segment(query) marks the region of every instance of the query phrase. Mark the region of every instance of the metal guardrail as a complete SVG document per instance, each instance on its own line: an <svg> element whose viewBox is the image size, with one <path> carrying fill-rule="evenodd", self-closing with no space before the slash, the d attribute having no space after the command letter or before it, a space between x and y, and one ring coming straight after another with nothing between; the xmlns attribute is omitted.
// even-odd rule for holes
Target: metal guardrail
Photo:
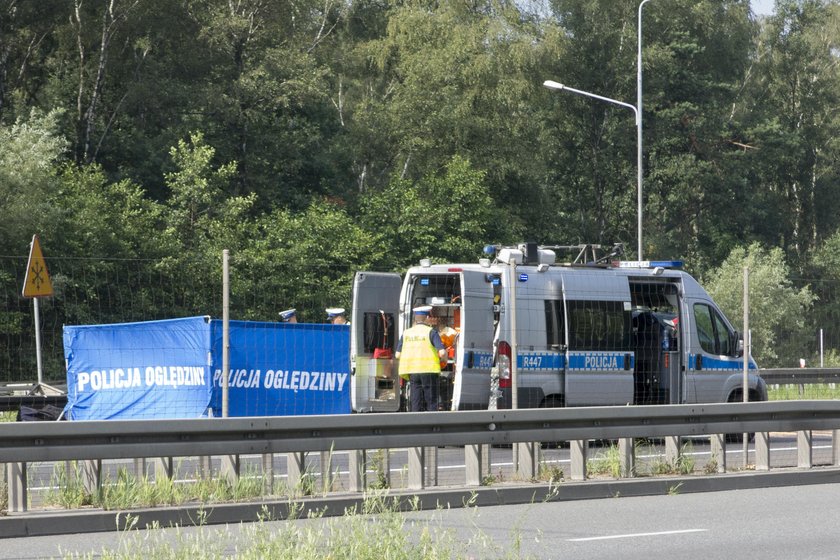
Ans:
<svg viewBox="0 0 840 560"><path fill-rule="evenodd" d="M798 385L807 384L814 384L835 383L840 382L840 368L779 368L775 369L761 369L756 372L761 377L769 384L794 384Z"/></svg>
<svg viewBox="0 0 840 560"><path fill-rule="evenodd" d="M17 411L22 406L37 408L42 408L47 405L62 407L66 405L67 399L66 395L58 394L49 394L45 395L31 394L37 387L37 383L21 382L19 383L0 383L0 412L11 411ZM760 369L755 372L769 384L784 384L795 385L836 383L840 382L840 368L769 368L767 369ZM61 391L66 391L66 385L55 386Z"/></svg>
<svg viewBox="0 0 840 560"><path fill-rule="evenodd" d="M603 407L424 413L399 413L251 418L121 421L34 422L0 424L0 462L23 462L86 459L103 459L252 454L483 444L506 444L522 442L707 435L712 434L829 429L840 429L840 401L775 401L744 403Z"/></svg>
<svg viewBox="0 0 840 560"><path fill-rule="evenodd" d="M438 446L464 446L466 470L464 485L479 486L489 458L488 445L517 444L517 471L525 481L534 478L539 468L539 442L569 441L571 458L570 479L585 480L587 440L618 440L622 476L633 477L634 451L633 438L665 438L666 458L674 462L680 453L679 436L711 436L712 455L717 457L717 472L726 472L725 434L756 433L755 454L756 470L770 470L769 432L798 432L799 467L811 468L811 430L833 430L833 465L840 465L840 401L776 401L743 403L571 408L422 413L397 413L286 417L128 421L29 422L0 424L0 463L6 463L10 513L27 510L26 463L73 460L89 463L86 475L95 487L100 484L101 460L155 458L165 476L172 476L172 457L222 457L224 476L238 476L238 467L224 467L225 459L232 465L239 465L238 455L262 454L273 479L273 455L288 453L287 473L291 487L301 478L305 452L329 452L343 450L350 451L350 491L362 492L365 488L365 451L408 447L408 490L423 489L426 478L426 450L434 451Z"/></svg>

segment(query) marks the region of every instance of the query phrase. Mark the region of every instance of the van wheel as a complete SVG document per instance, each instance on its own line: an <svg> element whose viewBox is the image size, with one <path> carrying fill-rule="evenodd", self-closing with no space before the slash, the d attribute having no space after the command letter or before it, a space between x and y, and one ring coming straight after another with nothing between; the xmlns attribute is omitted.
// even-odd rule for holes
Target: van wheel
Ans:
<svg viewBox="0 0 840 560"><path fill-rule="evenodd" d="M566 405L562 396L549 396L542 401L539 408L562 408ZM552 449L561 447L563 442L556 441L554 442L541 442L541 447L545 449Z"/></svg>
<svg viewBox="0 0 840 560"><path fill-rule="evenodd" d="M743 443L743 433L730 433L725 435L725 443ZM743 402L741 389L732 392L726 402L733 403ZM755 392L751 391L749 393L749 401L755 401L759 400ZM755 438L755 433L748 433L748 441L753 442Z"/></svg>

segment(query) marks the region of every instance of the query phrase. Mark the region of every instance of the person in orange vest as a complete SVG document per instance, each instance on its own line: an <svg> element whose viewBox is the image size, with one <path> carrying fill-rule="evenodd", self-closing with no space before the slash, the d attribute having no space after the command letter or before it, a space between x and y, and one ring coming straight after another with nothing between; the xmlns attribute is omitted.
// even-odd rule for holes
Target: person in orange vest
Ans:
<svg viewBox="0 0 840 560"><path fill-rule="evenodd" d="M447 354L439 334L428 323L431 306L414 307L414 325L404 332L397 346L395 356L399 361L399 377L409 380L410 408L411 412L421 412L425 400L425 411L437 411L439 406L439 392L440 362Z"/></svg>

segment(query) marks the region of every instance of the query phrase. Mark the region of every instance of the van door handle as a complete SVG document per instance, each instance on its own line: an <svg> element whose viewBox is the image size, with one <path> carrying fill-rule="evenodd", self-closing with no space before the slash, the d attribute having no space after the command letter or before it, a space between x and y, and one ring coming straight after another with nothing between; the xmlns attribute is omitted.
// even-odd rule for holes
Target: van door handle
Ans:
<svg viewBox="0 0 840 560"><path fill-rule="evenodd" d="M473 369L474 359L474 353L473 351L469 351L467 357L467 363L466 367L469 369Z"/></svg>
<svg viewBox="0 0 840 560"><path fill-rule="evenodd" d="M630 367L631 361L631 354L628 353L624 355L624 371L628 371L632 368Z"/></svg>
<svg viewBox="0 0 840 560"><path fill-rule="evenodd" d="M699 371L702 370L702 364L703 360L702 359L702 355L697 354L699 355L696 355L696 364L695 369Z"/></svg>

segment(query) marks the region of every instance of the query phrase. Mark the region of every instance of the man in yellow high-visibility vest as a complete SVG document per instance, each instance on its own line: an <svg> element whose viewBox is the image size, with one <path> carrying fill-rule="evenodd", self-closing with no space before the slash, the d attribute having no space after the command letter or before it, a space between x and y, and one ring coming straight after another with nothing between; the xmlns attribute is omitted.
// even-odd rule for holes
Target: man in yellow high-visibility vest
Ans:
<svg viewBox="0 0 840 560"><path fill-rule="evenodd" d="M414 325L405 331L397 346L395 356L399 361L399 376L409 381L410 403L410 410L415 413L423 410L422 404L425 399L425 411L437 411L439 404L439 392L440 362L446 356L446 351L438 332L431 327L428 322L431 306L414 307Z"/></svg>

